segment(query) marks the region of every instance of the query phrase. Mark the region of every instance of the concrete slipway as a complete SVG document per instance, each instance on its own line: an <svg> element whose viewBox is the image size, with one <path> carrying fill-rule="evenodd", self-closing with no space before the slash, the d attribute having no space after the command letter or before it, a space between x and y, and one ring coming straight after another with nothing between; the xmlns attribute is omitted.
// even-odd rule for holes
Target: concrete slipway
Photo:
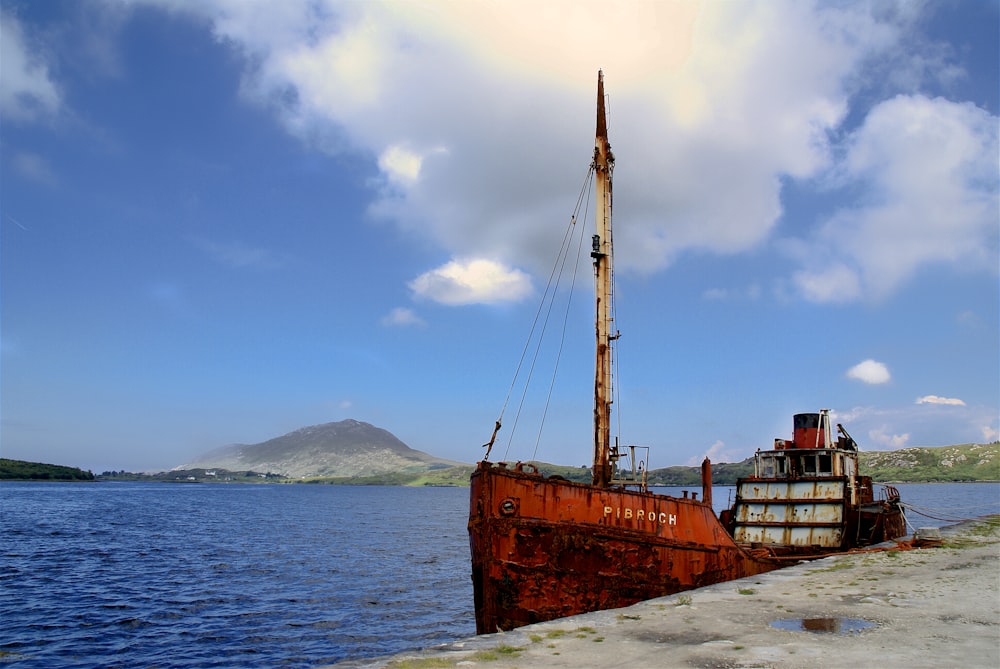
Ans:
<svg viewBox="0 0 1000 669"><path fill-rule="evenodd" d="M881 667L910 669L962 667L1000 668L1000 515L943 529L944 546L903 551L857 553L826 558L770 573L643 602L627 608L586 614L528 626L509 632L469 638L424 650L390 657L340 663L338 667L381 669L429 669L441 667L470 667L494 669L541 667L642 669L647 667L804 669Z"/></svg>

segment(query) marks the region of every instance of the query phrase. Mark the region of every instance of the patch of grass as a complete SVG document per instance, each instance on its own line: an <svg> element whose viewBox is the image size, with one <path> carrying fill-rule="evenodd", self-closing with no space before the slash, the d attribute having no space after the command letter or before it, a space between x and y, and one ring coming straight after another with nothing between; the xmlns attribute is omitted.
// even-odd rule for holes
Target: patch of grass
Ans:
<svg viewBox="0 0 1000 669"><path fill-rule="evenodd" d="M556 629L548 632L545 636L549 639L553 639L560 638L564 636L568 633L567 630L560 629Z"/></svg>
<svg viewBox="0 0 1000 669"><path fill-rule="evenodd" d="M600 636L596 637L592 640L596 643L600 643L604 641L605 639L604 637Z"/></svg>
<svg viewBox="0 0 1000 669"><path fill-rule="evenodd" d="M532 634L528 636L530 637L529 638L532 643L540 643L543 639L544 638L540 635L536 634Z"/></svg>
<svg viewBox="0 0 1000 669"><path fill-rule="evenodd" d="M525 650L523 647L517 647L501 644L493 649L479 651L470 656L468 659L475 662L478 661L486 662L499 660L502 657L510 657L514 658L519 657L521 652Z"/></svg>
<svg viewBox="0 0 1000 669"><path fill-rule="evenodd" d="M839 560L827 567L820 568L809 570L808 574L831 572L853 568L854 566L853 562L849 560Z"/></svg>
<svg viewBox="0 0 1000 669"><path fill-rule="evenodd" d="M991 515L982 521L977 523L970 528L969 533L974 536L991 536L1000 529L1000 515Z"/></svg>
<svg viewBox="0 0 1000 669"><path fill-rule="evenodd" d="M673 606L690 606L692 603L692 599L691 595L685 594L677 596Z"/></svg>
<svg viewBox="0 0 1000 669"><path fill-rule="evenodd" d="M994 538L1000 531L1000 515L991 515L983 520L973 524L960 535L945 539L942 543L942 547L950 549L964 549L979 546L983 544L983 539L987 539Z"/></svg>
<svg viewBox="0 0 1000 669"><path fill-rule="evenodd" d="M596 634L597 630L593 628L588 626L577 628L576 633L576 638L585 638L591 634Z"/></svg>
<svg viewBox="0 0 1000 669"><path fill-rule="evenodd" d="M743 595L751 595L756 594L756 590L752 588L737 587L738 594Z"/></svg>

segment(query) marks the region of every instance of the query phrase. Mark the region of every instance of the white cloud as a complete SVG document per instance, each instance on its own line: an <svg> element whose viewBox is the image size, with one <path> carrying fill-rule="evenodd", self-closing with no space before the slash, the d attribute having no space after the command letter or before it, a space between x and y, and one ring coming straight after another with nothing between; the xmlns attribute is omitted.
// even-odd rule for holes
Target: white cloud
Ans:
<svg viewBox="0 0 1000 669"><path fill-rule="evenodd" d="M742 461L745 457L739 449L728 448L723 441L718 440L701 455L688 459L687 466L700 466L705 457L709 458L712 463L716 463L725 462L729 463Z"/></svg>
<svg viewBox="0 0 1000 669"><path fill-rule="evenodd" d="M962 399L941 397L934 395L927 395L916 399L915 404L933 404L944 405L965 406L966 404Z"/></svg>
<svg viewBox="0 0 1000 669"><path fill-rule="evenodd" d="M891 375L886 365L871 359L867 359L850 368L846 373L847 377L853 379L861 381L865 383L874 385L888 383L891 379Z"/></svg>
<svg viewBox="0 0 1000 669"><path fill-rule="evenodd" d="M875 106L848 142L848 151L837 173L841 185L862 191L861 205L840 210L824 224L803 260L812 264L819 257L827 264L833 256L835 270L805 270L795 276L799 286L806 298L821 302L848 301L865 294L876 299L887 297L922 267L934 263L996 271L996 225L1000 215L997 202L998 119L971 104L916 96L899 96ZM837 281L828 281L831 271L837 273Z"/></svg>
<svg viewBox="0 0 1000 669"><path fill-rule="evenodd" d="M812 301L821 302L847 302L858 298L862 292L860 282L856 272L843 264L834 264L821 271L800 271L793 274L793 281L803 296Z"/></svg>
<svg viewBox="0 0 1000 669"><path fill-rule="evenodd" d="M412 309L400 307L392 309L390 313L383 317L381 321L383 325L392 326L423 326L427 324Z"/></svg>
<svg viewBox="0 0 1000 669"><path fill-rule="evenodd" d="M460 305L478 303L516 302L528 296L532 291L530 279L524 272L487 259L472 259L470 260L454 260L438 268L421 275L409 283L410 287L417 296L430 299L447 305Z"/></svg>
<svg viewBox="0 0 1000 669"><path fill-rule="evenodd" d="M386 174L390 181L409 183L415 182L419 177L422 160L420 156L398 145L392 145L381 154L378 161L379 168Z"/></svg>
<svg viewBox="0 0 1000 669"><path fill-rule="evenodd" d="M862 3L816 4L796 1L677 3L606 2L404 3L252 3L227 0L147 0L209 21L216 36L246 57L243 94L272 109L288 131L322 150L366 155L380 166L370 213L432 240L453 257L487 257L540 272L546 271L589 159L593 130L595 69L604 66L610 98L610 133L617 157L618 269L652 272L664 268L686 250L732 255L757 249L769 239L782 216L782 184L790 179L812 186L837 174L840 183L869 197L835 214L814 235L791 229L809 251L792 280L806 300L842 302L888 294L926 263L975 264L995 255L996 239L982 221L994 215L996 118L972 106L909 95L878 104L852 134L844 125L866 111L851 107L873 66L898 73L894 86L918 86L933 76L959 77L941 49L907 42L908 31L931 9L916 3L884 13ZM603 44L600 64L593 60L594 43Z"/></svg>
<svg viewBox="0 0 1000 669"><path fill-rule="evenodd" d="M886 426L868 431L868 438L877 446L891 449L897 449L906 447L910 438L910 433L898 434L889 434Z"/></svg>
<svg viewBox="0 0 1000 669"><path fill-rule="evenodd" d="M34 122L57 113L61 106L60 94L49 73L49 67L44 54L38 51L23 30L20 22L13 12L1 11L0 16L0 112L7 121Z"/></svg>

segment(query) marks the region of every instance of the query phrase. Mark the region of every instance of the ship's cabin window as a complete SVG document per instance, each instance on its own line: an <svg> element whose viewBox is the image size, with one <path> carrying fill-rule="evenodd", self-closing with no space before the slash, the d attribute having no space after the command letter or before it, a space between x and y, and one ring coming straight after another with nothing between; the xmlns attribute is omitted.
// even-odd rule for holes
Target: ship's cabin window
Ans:
<svg viewBox="0 0 1000 669"><path fill-rule="evenodd" d="M832 459L832 454L828 452L822 452L814 454L812 453L801 455L801 473L806 476L829 476L833 474Z"/></svg>
<svg viewBox="0 0 1000 669"><path fill-rule="evenodd" d="M772 455L762 455L759 457L758 476L765 478L782 478L787 476L787 461L783 454L778 456Z"/></svg>

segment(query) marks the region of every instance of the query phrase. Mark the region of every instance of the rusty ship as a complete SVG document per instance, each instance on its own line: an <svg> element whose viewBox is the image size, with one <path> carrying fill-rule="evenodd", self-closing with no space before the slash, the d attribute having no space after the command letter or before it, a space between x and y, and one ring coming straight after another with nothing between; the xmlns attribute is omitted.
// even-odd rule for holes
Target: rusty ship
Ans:
<svg viewBox="0 0 1000 669"><path fill-rule="evenodd" d="M905 523L897 492L888 486L876 496L872 481L858 472L858 446L840 425L835 439L828 410L795 415L792 440L775 439L774 449L755 453L754 475L738 480L733 505L717 515L712 506L712 469L707 457L702 464L702 490L678 497L651 492L647 483L648 448L613 444L611 434L613 348L618 337L613 318L612 178L614 159L608 138L603 75L598 73L596 142L590 167L596 213L592 249L596 302L596 357L594 390L592 482L580 483L542 474L532 463L491 461L489 457L502 422L497 420L485 454L471 476L469 530L477 633L485 634L585 612L622 607L651 598L770 571L797 561L875 544L904 535Z"/></svg>

